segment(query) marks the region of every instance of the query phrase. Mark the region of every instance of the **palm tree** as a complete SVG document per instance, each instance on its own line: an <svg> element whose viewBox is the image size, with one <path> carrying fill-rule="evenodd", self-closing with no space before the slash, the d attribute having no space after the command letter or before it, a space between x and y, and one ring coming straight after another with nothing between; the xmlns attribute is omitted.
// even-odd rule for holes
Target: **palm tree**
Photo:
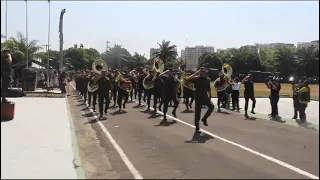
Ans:
<svg viewBox="0 0 320 180"><path fill-rule="evenodd" d="M42 47L38 45L38 40L33 40L29 42L29 44L28 45L25 37L21 32L17 32L17 36L15 37L10 37L6 43L5 41L5 46L8 48L12 49L14 53L13 54L13 59L17 62L21 61L26 59L25 54L25 53L28 47L28 58L30 59L34 59L38 57L37 55L38 51L42 49Z"/></svg>
<svg viewBox="0 0 320 180"><path fill-rule="evenodd" d="M298 69L300 75L306 75L310 77L313 76L317 76L319 71L319 52L314 46L310 46L310 47L298 49L297 54L297 63L299 68Z"/></svg>
<svg viewBox="0 0 320 180"><path fill-rule="evenodd" d="M178 54L177 53L176 49L176 45L174 45L170 46L170 41L167 41L163 40L161 44L159 42L158 44L160 48L158 49L160 50L152 54L155 58L159 58L161 59L166 63L170 61L175 60Z"/></svg>

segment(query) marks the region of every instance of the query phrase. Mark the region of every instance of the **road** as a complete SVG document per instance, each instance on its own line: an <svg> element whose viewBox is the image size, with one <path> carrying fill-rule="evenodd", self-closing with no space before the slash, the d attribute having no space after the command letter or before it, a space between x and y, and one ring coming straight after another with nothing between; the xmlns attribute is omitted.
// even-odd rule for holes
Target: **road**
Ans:
<svg viewBox="0 0 320 180"><path fill-rule="evenodd" d="M193 113L182 113L183 109L177 109L177 123L160 124L162 118L145 111L146 107L140 107L135 103L128 103L124 113L116 113L116 109L110 109L108 118L97 121L94 113L84 105L82 100L74 92L68 99L71 113L74 123L83 166L87 178L122 178L127 179L138 178L181 179L238 178L317 178L319 174L319 133L306 129L258 119L244 120L243 115L234 113L218 113L214 112L208 120L209 126L204 128L205 132L194 136Z"/></svg>

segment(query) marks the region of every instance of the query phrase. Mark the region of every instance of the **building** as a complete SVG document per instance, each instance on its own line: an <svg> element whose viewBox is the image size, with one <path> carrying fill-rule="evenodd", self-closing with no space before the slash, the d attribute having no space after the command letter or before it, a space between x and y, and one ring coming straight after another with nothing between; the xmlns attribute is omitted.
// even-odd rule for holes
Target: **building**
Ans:
<svg viewBox="0 0 320 180"><path fill-rule="evenodd" d="M208 53L214 53L214 47L212 46L197 46L193 47L185 47L185 49L181 51L181 58L186 61L186 68L189 70L194 70L197 68L198 64L198 60L201 55L207 52Z"/></svg>
<svg viewBox="0 0 320 180"><path fill-rule="evenodd" d="M297 44L297 48L305 48L313 46L318 50L319 50L319 40L314 40L316 41L306 42L300 42Z"/></svg>
<svg viewBox="0 0 320 180"><path fill-rule="evenodd" d="M280 46L292 47L296 46L294 44L284 43L272 43L268 44L258 44L256 45L260 48L264 48L267 49L272 50Z"/></svg>
<svg viewBox="0 0 320 180"><path fill-rule="evenodd" d="M150 48L150 59L154 58L153 53L157 52L161 49L157 48ZM177 48L174 48L174 51L177 52Z"/></svg>
<svg viewBox="0 0 320 180"><path fill-rule="evenodd" d="M161 49L155 48L150 48L150 59L154 58L153 53L157 52Z"/></svg>

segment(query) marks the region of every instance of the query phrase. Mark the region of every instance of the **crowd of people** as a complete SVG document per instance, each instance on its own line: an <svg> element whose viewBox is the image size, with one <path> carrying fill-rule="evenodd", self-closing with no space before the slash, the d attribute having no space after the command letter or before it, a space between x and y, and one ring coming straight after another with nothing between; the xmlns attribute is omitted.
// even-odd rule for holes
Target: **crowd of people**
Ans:
<svg viewBox="0 0 320 180"><path fill-rule="evenodd" d="M207 69L201 68L195 72L185 72L186 78L180 78L174 70L170 69L160 73L152 69L147 70L142 68L137 68L134 75L129 73L121 72L117 69L102 70L100 74L88 70L78 71L75 75L76 88L78 92L84 99L84 103L88 103L96 112L97 99L99 108L100 118L102 118L104 114L108 114L109 105L118 106L119 112L126 107L126 102L136 100L141 105L143 100L146 102L147 110L151 109L151 98L153 95L153 110L155 114L158 110L163 112L163 122L167 120L168 106L173 106L172 115L176 118L176 110L179 104L181 97L186 108L185 111L190 111L194 102L194 106L196 132L200 131L199 124L201 120L206 127L208 124L207 119L211 114L215 107L211 100L211 89L213 88L207 75ZM255 108L256 102L254 86L251 75L249 75L240 81L238 77L232 78L225 77L223 73L219 73L219 82L215 84L218 86L227 82L227 88L217 92L218 99L217 106L219 113L221 107L235 111L240 111L239 99L241 87L244 86L244 93L245 105L244 107L245 117L248 118L248 108L249 100L253 101L250 113L255 114ZM310 89L306 81L304 82L300 81L298 85L293 85L294 99L294 118L298 118L298 113L302 122L306 122L306 117L305 112L307 105L310 100ZM270 77L266 83L266 88L270 88L270 100L271 110L270 117L275 118L279 115L278 108L278 103L280 96L281 85L279 78L274 77ZM97 84L98 87L96 91L88 91L88 84ZM207 111L202 118L200 117L202 106L207 106ZM191 83L193 84L194 89L187 86L181 86L182 80L184 84ZM131 88L129 92L125 89L123 84L131 84ZM144 83L148 82L152 82L152 88L146 88ZM230 108L230 103L233 106Z"/></svg>

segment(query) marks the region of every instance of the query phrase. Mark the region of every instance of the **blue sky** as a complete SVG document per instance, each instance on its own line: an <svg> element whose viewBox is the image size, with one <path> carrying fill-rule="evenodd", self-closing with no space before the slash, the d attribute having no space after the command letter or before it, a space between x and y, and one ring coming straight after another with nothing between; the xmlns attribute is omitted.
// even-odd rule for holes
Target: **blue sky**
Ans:
<svg viewBox="0 0 320 180"><path fill-rule="evenodd" d="M178 52L186 46L209 45L219 48L228 48L257 43L270 43L277 42L294 43L315 40L319 40L319 2L314 1L298 2L290 1L280 2L273 1L265 2L238 2L234 1L214 2L191 2L187 1L173 2L123 2L99 1L95 2L87 1L78 2L74 1L65 2L61 1L51 1L51 48L59 50L59 42L58 28L60 12L65 7L67 12L64 17L64 44L65 48L82 43L86 47L93 47L101 52L105 50L107 39L113 44L120 44L132 53L137 52L149 56L150 47L157 47L157 43L165 39L178 46ZM47 44L48 30L48 1L28 1L29 40L36 39L42 44ZM26 32L25 21L25 1L8 1L8 36L14 36L17 31ZM1 1L1 33L5 35L5 1Z"/></svg>

